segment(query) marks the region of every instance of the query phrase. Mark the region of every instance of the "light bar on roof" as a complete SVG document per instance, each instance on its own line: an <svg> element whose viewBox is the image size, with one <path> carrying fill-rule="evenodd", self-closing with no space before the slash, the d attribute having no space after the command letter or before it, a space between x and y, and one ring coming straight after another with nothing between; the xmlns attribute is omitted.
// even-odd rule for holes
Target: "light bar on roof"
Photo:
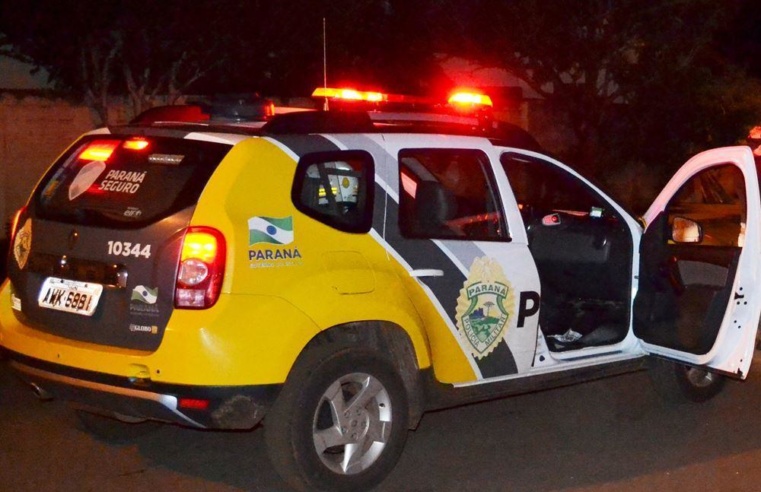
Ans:
<svg viewBox="0 0 761 492"><path fill-rule="evenodd" d="M314 90L312 97L336 100L378 103L397 103L439 105L444 102L429 98L405 95L392 94L370 91L361 91L351 88L342 88L320 87ZM461 111L466 107L494 107L491 99L488 95L472 90L462 89L456 91L449 96L447 103Z"/></svg>
<svg viewBox="0 0 761 492"><path fill-rule="evenodd" d="M451 104L472 105L493 106L492 100L489 96L484 94L466 91L458 91L449 96L448 102Z"/></svg>
<svg viewBox="0 0 761 492"><path fill-rule="evenodd" d="M452 124L470 126L476 126L480 123L477 117L459 114L443 113L417 112L371 112L369 114L371 121L379 123L398 123L402 122L407 123Z"/></svg>
<svg viewBox="0 0 761 492"><path fill-rule="evenodd" d="M315 89L312 95L314 97L321 97L333 99L337 99L372 102L382 102L388 99L387 95L379 92L365 91L360 91L349 88L337 88L322 87Z"/></svg>

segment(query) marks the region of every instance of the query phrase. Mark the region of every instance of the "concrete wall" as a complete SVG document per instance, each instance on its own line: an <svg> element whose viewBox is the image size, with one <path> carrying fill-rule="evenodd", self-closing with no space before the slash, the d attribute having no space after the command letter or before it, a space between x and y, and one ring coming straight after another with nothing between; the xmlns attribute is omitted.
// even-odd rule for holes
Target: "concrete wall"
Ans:
<svg viewBox="0 0 761 492"><path fill-rule="evenodd" d="M0 218L4 225L26 201L32 189L41 175L58 155L77 137L83 133L95 127L90 112L86 107L73 105L63 100L5 93L0 96ZM4 226L0 230L0 238L5 234Z"/></svg>

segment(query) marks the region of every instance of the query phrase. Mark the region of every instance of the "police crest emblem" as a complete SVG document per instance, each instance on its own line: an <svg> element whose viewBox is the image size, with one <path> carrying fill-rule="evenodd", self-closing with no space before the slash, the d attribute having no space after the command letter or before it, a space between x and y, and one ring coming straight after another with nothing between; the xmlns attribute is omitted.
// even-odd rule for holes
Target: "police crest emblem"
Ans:
<svg viewBox="0 0 761 492"><path fill-rule="evenodd" d="M13 254L20 269L23 270L27 262L31 248L32 236L32 230L31 219L27 219L24 224L16 233L13 246Z"/></svg>
<svg viewBox="0 0 761 492"><path fill-rule="evenodd" d="M468 341L472 355L478 359L488 356L504 338L508 327L508 321L512 318L515 304L515 297L511 286L498 262L494 258L482 257L474 260L468 276L460 292L456 312L456 324L461 337Z"/></svg>

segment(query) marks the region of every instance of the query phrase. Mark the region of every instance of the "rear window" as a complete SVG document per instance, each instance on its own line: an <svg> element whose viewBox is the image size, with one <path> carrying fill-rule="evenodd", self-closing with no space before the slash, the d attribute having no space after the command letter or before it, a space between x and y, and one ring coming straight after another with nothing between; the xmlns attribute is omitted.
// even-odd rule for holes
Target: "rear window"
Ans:
<svg viewBox="0 0 761 492"><path fill-rule="evenodd" d="M296 172L292 194L292 200L299 211L331 227L345 232L364 233L370 230L372 223L372 212L374 184L374 163L371 155L365 151L352 150L348 151L320 152L307 154L300 159Z"/></svg>
<svg viewBox="0 0 761 492"><path fill-rule="evenodd" d="M108 135L85 137L64 154L43 180L36 196L37 214L43 218L96 226L137 227L159 220L196 203L210 176L231 147L223 144L165 137L123 137Z"/></svg>

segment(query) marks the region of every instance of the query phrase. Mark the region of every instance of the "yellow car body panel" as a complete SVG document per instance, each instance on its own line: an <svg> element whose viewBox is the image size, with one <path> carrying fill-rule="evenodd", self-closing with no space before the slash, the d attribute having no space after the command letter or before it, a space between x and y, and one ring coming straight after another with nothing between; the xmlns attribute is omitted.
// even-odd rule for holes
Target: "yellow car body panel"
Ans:
<svg viewBox="0 0 761 492"><path fill-rule="evenodd" d="M148 378L156 382L202 386L225 386L267 384L283 382L293 362L301 349L300 340L316 333L318 328L301 312L285 300L275 297L223 295L213 308L201 311L176 310L169 322L160 349L152 353L85 343L45 333L26 326L15 318L10 309L10 284L6 283L0 295L0 323L3 327L2 343L5 348L32 358L85 370L131 378ZM273 313L278 313L278 323L263 323L259 328L250 321L271 319ZM281 330L278 326L299 327L293 330Z"/></svg>
<svg viewBox="0 0 761 492"><path fill-rule="evenodd" d="M405 329L414 346L419 367L426 368L431 365L428 344L420 318L414 305L405 296L398 273L394 269L394 261L372 235L341 232L312 219L295 210L290 198L290 190L296 165L294 159L274 144L264 139L254 139L239 143L228 155L209 182L195 211L191 225L214 225L228 238L227 271L224 290L239 295L277 295L301 309L321 331L346 323L368 321L385 321ZM298 257L282 261L257 261L251 258L282 249L279 245L249 245L247 219L258 214L275 217L294 216L294 241L290 250L298 251ZM278 319L277 324L291 331L297 345L302 348L314 335L313 329L283 324ZM295 357L288 361L277 382L282 382ZM219 203L224 203L224 214L219 213ZM271 329L257 325L255 329Z"/></svg>
<svg viewBox="0 0 761 492"><path fill-rule="evenodd" d="M414 347L418 366L422 369L432 366L430 338L441 361L436 372L445 382L472 381L474 373L445 323L423 323L418 309L430 309L422 290L372 235L340 232L296 211L290 200L290 185L297 162L278 147L263 139L251 139L239 143L222 162L202 193L190 226L213 226L227 238L226 273L222 296L212 308L204 310L174 309L158 350L150 352L97 345L56 336L27 327L13 316L10 306L10 284L6 283L2 295L2 343L8 349L40 360L118 376L149 378L154 381L176 384L219 386L273 384L284 382L297 357L309 341L319 332L340 325L365 321L380 321L393 324L406 331ZM299 257L286 265L252 263L249 259L247 219L257 213L273 216L293 215ZM278 249L275 245L249 245L265 251ZM417 292L415 303L407 296L408 292Z"/></svg>

